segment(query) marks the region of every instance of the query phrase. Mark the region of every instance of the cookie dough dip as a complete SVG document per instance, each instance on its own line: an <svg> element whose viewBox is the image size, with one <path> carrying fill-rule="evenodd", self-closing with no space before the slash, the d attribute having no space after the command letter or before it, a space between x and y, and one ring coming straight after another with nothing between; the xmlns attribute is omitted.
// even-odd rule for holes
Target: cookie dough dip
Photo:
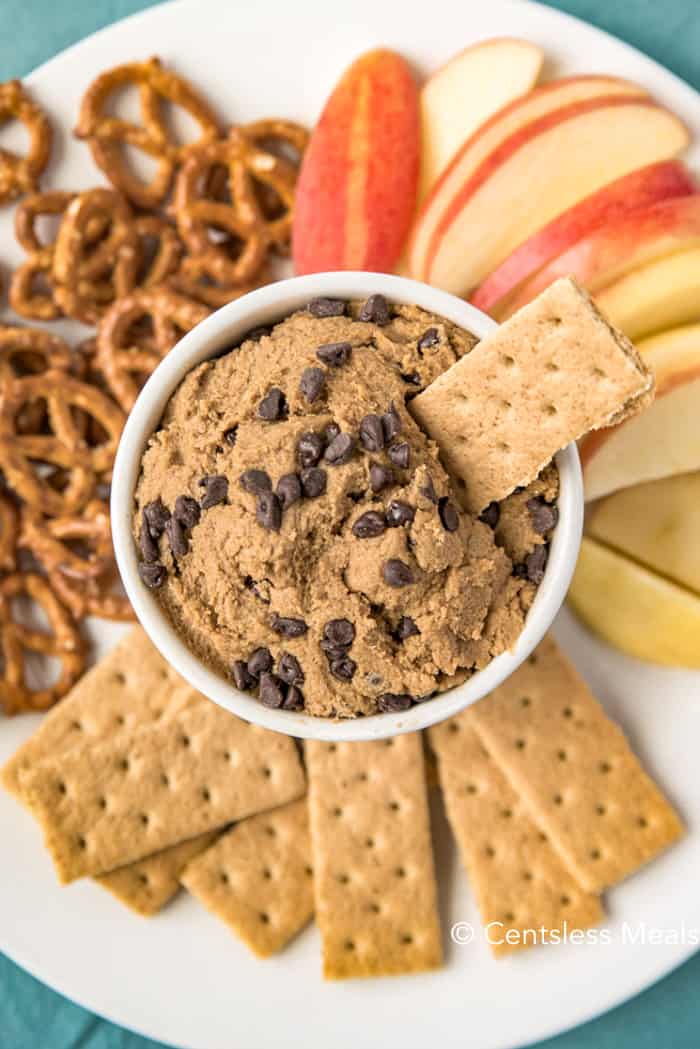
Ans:
<svg viewBox="0 0 700 1049"><path fill-rule="evenodd" d="M171 398L161 424L144 453L136 492L133 525L141 575L192 652L267 706L344 718L408 709L461 681L515 643L545 569L549 539L557 521L558 474L549 465L534 483L474 517L463 508L464 485L446 474L436 447L409 414L410 399L473 348L477 340L467 332L414 306L392 305L376 294L364 303L319 298L269 329L251 331L241 344L193 369Z"/></svg>

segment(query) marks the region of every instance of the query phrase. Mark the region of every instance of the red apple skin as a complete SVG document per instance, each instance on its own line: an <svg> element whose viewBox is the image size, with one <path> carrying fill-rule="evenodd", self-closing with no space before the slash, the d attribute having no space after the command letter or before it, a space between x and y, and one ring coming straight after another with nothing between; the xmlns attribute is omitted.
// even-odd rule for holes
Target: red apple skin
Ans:
<svg viewBox="0 0 700 1049"><path fill-rule="evenodd" d="M496 312L505 298L542 267L598 228L618 221L631 212L669 198L686 196L698 192L695 178L680 160L658 162L632 172L601 188L553 220L517 248L476 290L471 297L471 303L485 312Z"/></svg>
<svg viewBox="0 0 700 1049"><path fill-rule="evenodd" d="M417 87L406 61L390 50L375 50L362 55L345 73L327 101L304 157L297 187L292 246L295 271L300 274L332 270L392 271L399 258L413 217L417 193L420 158L420 125Z"/></svg>

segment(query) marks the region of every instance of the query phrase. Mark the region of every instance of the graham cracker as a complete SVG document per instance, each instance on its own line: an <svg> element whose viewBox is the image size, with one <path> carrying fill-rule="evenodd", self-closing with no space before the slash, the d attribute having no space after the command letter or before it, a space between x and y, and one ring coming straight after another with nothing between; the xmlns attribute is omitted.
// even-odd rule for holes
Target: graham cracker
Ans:
<svg viewBox="0 0 700 1049"><path fill-rule="evenodd" d="M592 430L616 424L643 408L653 397L654 378L631 343L622 333L612 327L572 277L558 280L479 343L410 403L411 414L437 443L448 468L466 483L466 507L476 514L493 501L500 501L520 486L529 484L560 449Z"/></svg>
<svg viewBox="0 0 700 1049"><path fill-rule="evenodd" d="M409 973L436 968L443 962L421 734L408 734L381 741L344 743L309 742L306 746L316 918L321 933L324 977L333 979Z"/></svg>
<svg viewBox="0 0 700 1049"><path fill-rule="evenodd" d="M136 913L147 918L157 914L180 890L180 876L189 862L212 845L218 835L217 831L213 831L185 841L121 868L95 878L95 882Z"/></svg>
<svg viewBox="0 0 700 1049"><path fill-rule="evenodd" d="M557 937L573 929L582 930L599 924L604 914L599 897L581 889L539 828L533 822L521 799L484 748L466 716L462 714L429 730L429 738L438 759L438 771L448 819L473 888L490 948L496 957L536 944L557 942Z"/></svg>
<svg viewBox="0 0 700 1049"><path fill-rule="evenodd" d="M311 920L314 907L307 799L302 799L291 804L242 821L225 834L210 848L189 863L180 879L182 884L213 914L224 922L258 957L267 957L279 951Z"/></svg>
<svg viewBox="0 0 700 1049"><path fill-rule="evenodd" d="M242 721L201 697L197 703L152 726L132 732L123 731L111 740L80 746L25 771L21 777L21 790L44 832L45 843L53 859L61 883L111 871L187 839L296 799L305 792L305 777L293 739Z"/></svg>
<svg viewBox="0 0 700 1049"><path fill-rule="evenodd" d="M552 845L580 885L588 891L597 893L625 878L677 840L683 833L682 821L633 754L621 730L609 718L551 636L547 637L523 665L490 695L467 710L464 715Z"/></svg>

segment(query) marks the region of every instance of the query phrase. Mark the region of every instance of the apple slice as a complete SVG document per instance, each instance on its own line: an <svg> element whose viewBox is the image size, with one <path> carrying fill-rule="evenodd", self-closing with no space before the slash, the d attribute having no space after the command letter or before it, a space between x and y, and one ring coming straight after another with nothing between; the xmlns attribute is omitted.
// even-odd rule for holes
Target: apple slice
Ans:
<svg viewBox="0 0 700 1049"><path fill-rule="evenodd" d="M424 275L431 284L459 295L470 291L519 244L561 212L605 184L641 166L674 156L688 144L688 131L673 113L647 98L602 98L568 105L521 128L488 157L451 198L442 193L442 206L430 234L424 259ZM450 176L460 165L459 154L448 170ZM441 196L442 179L434 191Z"/></svg>
<svg viewBox="0 0 700 1049"><path fill-rule="evenodd" d="M420 195L422 199L466 139L499 109L529 91L536 83L542 67L544 56L542 49L528 41L512 38L494 38L477 42L463 50L434 73L425 83L420 94L422 141Z"/></svg>
<svg viewBox="0 0 700 1049"><path fill-rule="evenodd" d="M610 493L639 483L700 469L700 325L692 325L664 333L639 343L638 348L644 361L654 371L656 382L656 399L644 412L615 427L591 433L581 441L579 448L583 470L586 500L594 500Z"/></svg>
<svg viewBox="0 0 700 1049"><path fill-rule="evenodd" d="M558 269L557 276L573 275L590 290L591 258L597 245L599 256L602 244L608 249L616 247L620 256L629 256L640 240L644 243L667 232L669 225L680 222L676 214L648 217L654 204L671 199L680 201L697 192L697 184L694 177L681 161L671 160L648 165L608 184L562 213L518 247L482 283L471 297L471 303L501 319L516 310L510 306L510 298L522 305L532 300L531 285L543 290L556 278L548 277L551 270ZM700 195L694 204L699 217L700 213Z"/></svg>
<svg viewBox="0 0 700 1049"><path fill-rule="evenodd" d="M327 102L306 150L297 186L293 233L293 256L296 272L302 274L327 270L353 270L390 271L399 258L414 212L418 182L420 138L418 90L404 58L389 50L375 50L360 57L344 74Z"/></svg>
<svg viewBox="0 0 700 1049"><path fill-rule="evenodd" d="M626 333L630 339L636 340L651 334L700 319L700 247L693 250L669 255L636 269L596 293L596 302L615 325Z"/></svg>
<svg viewBox="0 0 700 1049"><path fill-rule="evenodd" d="M591 630L622 651L639 659L670 666L700 669L700 598L679 586L658 576L620 554L588 538L584 538L568 598L570 605Z"/></svg>
<svg viewBox="0 0 700 1049"><path fill-rule="evenodd" d="M640 562L649 568L700 594L700 471L671 477L635 486L613 494L597 503L590 514L587 529L589 535Z"/></svg>
<svg viewBox="0 0 700 1049"><path fill-rule="evenodd" d="M433 234L448 205L481 169L484 164L493 167L499 148L513 135L544 116L572 104L606 96L643 98L648 96L641 87L619 78L599 76L578 76L554 81L532 91L501 109L464 142L448 166L439 177L423 204L415 223L409 247L409 267L412 275L424 280L427 273L427 254Z"/></svg>

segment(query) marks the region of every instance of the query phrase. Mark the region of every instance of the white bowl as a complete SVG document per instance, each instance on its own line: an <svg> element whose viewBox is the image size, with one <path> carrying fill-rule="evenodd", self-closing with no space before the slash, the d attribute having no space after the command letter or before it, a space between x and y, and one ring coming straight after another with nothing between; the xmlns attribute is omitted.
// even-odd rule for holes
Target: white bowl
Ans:
<svg viewBox="0 0 700 1049"><path fill-rule="evenodd" d="M142 584L137 571L137 554L132 535L133 494L138 480L142 455L149 438L158 426L168 400L190 369L236 343L250 328L274 323L318 296L360 300L379 292L392 302L416 305L439 315L483 338L498 325L465 301L421 283L395 276L358 272L341 272L303 276L268 285L223 307L191 331L172 350L149 379L132 410L120 443L113 476L111 503L113 542L123 583L140 623L163 656L194 688L242 719L295 737L340 741L377 739L424 728L456 714L493 690L517 668L542 639L562 604L574 570L582 533L583 501L581 473L577 450L573 443L555 457L560 479L559 520L552 541L546 572L514 648L496 657L489 665L462 684L406 711L346 720L314 717L304 713L269 709L205 665L177 634L151 592Z"/></svg>

